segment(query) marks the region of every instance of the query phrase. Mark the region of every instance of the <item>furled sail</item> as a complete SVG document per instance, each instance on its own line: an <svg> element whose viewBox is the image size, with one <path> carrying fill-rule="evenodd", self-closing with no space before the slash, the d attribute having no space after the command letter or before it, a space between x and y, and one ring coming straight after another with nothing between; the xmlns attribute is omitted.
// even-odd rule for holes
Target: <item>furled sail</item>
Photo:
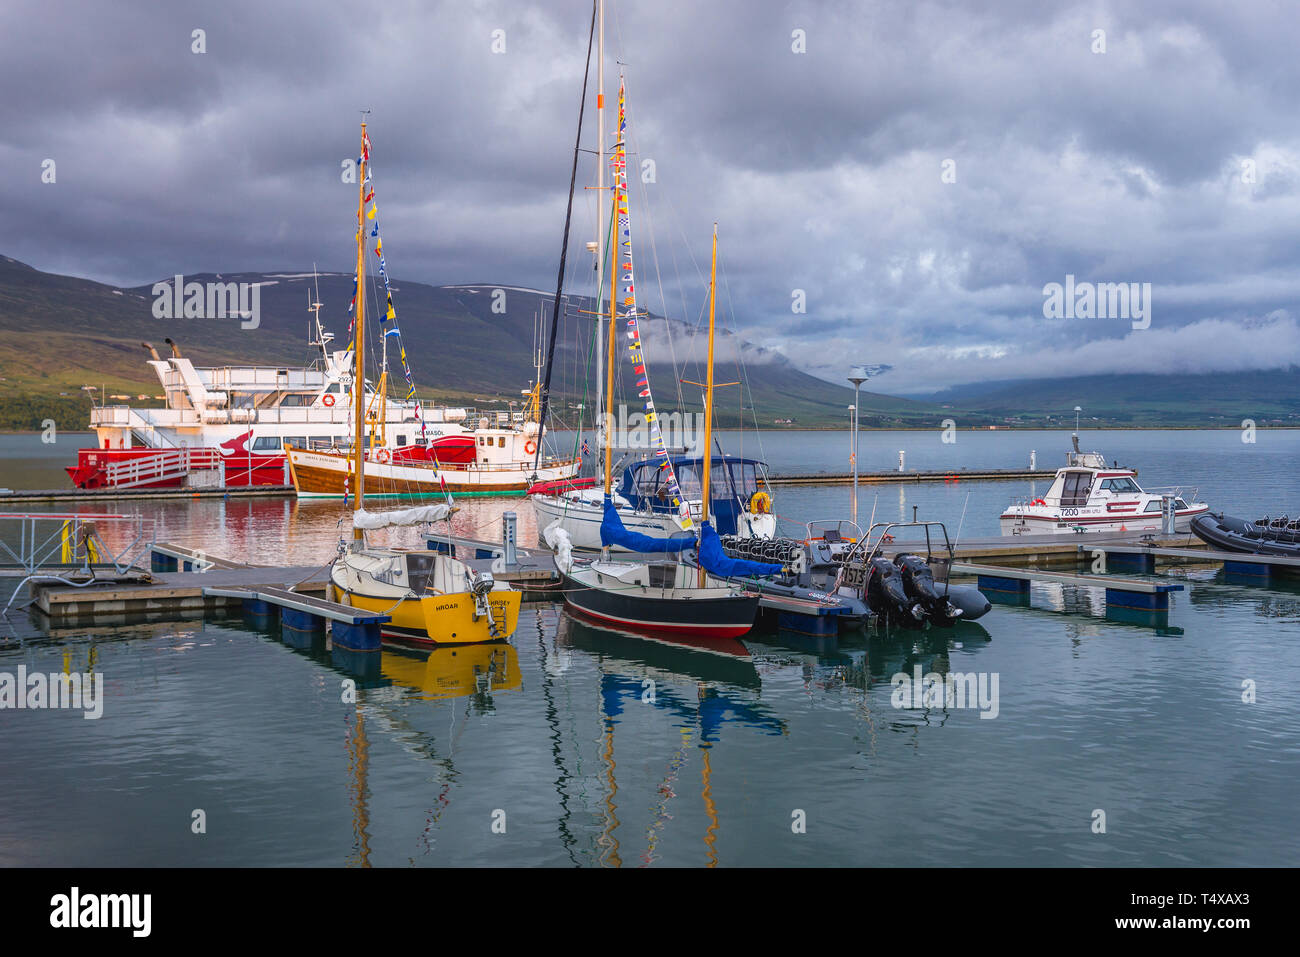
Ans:
<svg viewBox="0 0 1300 957"><path fill-rule="evenodd" d="M780 573L783 569L783 565L730 558L723 551L719 537L710 522L705 521L700 524L700 541L698 555L699 564L708 572L720 578L727 579L741 577L769 577Z"/></svg>
<svg viewBox="0 0 1300 957"><path fill-rule="evenodd" d="M600 528L602 546L620 546L630 551L643 553L678 552L695 547L696 541L692 534L666 538L657 538L626 529L622 522L617 509L609 496L604 499L603 516Z"/></svg>
<svg viewBox="0 0 1300 957"><path fill-rule="evenodd" d="M370 530L394 526L410 526L437 522L447 519L457 509L445 503L377 512L370 512L363 509L353 512L353 523L356 528Z"/></svg>

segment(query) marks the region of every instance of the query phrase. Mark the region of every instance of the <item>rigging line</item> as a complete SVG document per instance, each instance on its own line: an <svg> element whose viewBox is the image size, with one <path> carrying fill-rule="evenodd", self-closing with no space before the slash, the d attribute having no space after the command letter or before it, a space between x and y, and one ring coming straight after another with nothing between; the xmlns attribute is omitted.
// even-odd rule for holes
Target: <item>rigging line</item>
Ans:
<svg viewBox="0 0 1300 957"><path fill-rule="evenodd" d="M536 445L534 471L540 466L545 425L549 404L554 352L557 338L570 231L578 161L578 151L581 141L587 89L590 72L590 63L595 31L598 4L594 1L584 77L574 154L571 169L571 176L557 280L557 288L553 309L545 378L540 392L539 427Z"/></svg>
<svg viewBox="0 0 1300 957"><path fill-rule="evenodd" d="M675 390L677 398L677 409L681 412L685 412L677 355L663 285L662 276L655 237L654 221L645 180L641 178L639 189L642 209L647 226L647 232L652 253L652 259L655 269L666 338L672 366ZM633 128L628 135L629 140L636 135L635 124L629 120L628 125ZM639 150L639 137L636 143Z"/></svg>
<svg viewBox="0 0 1300 957"><path fill-rule="evenodd" d="M727 303L727 311L731 319L731 330L736 351L736 366L744 387L744 392L748 392L751 414L754 424L755 439L758 446L758 458L765 459L762 437L758 422L756 405L753 396L752 387L746 367L743 362L739 332L736 326L734 304L730 290L728 275L720 262L720 270L723 275L723 282ZM738 422L744 422L743 392ZM742 431L742 450L743 448L743 429Z"/></svg>

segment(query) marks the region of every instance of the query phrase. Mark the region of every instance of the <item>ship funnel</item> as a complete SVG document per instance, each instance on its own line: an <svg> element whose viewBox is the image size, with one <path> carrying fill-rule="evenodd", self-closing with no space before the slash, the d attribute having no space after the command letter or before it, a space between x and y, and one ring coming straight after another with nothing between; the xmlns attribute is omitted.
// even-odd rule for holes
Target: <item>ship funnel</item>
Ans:
<svg viewBox="0 0 1300 957"><path fill-rule="evenodd" d="M157 361L161 361L159 354L153 345L147 342L142 342L141 346L149 352L153 360Z"/></svg>
<svg viewBox="0 0 1300 957"><path fill-rule="evenodd" d="M172 358L183 358L183 357L176 343L168 336L164 341L171 347L172 353Z"/></svg>

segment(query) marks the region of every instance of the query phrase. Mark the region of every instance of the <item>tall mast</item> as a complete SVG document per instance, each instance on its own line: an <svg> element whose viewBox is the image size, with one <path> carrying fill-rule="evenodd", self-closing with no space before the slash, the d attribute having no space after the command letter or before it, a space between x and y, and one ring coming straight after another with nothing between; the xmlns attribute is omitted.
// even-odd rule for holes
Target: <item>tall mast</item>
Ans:
<svg viewBox="0 0 1300 957"><path fill-rule="evenodd" d="M615 357L617 295L616 284L618 274L616 266L616 231L611 230L610 241L610 307L605 399L604 490L606 496L610 496L612 489L613 392ZM616 221L617 210L616 205L611 211L611 225ZM618 202L619 191L616 186L613 191L614 203Z"/></svg>
<svg viewBox="0 0 1300 957"><path fill-rule="evenodd" d="M369 147L365 121L361 123L362 147L358 173L357 246L357 262L356 266L357 290L354 329L354 372L353 391L355 426L353 448L354 470L356 488L353 505L354 513L363 509L364 483L363 459L365 435L364 377L365 283L365 225L364 206L366 175ZM354 524L354 540L362 540L364 536L363 530Z"/></svg>
<svg viewBox="0 0 1300 957"><path fill-rule="evenodd" d="M713 229L709 314L706 388L705 397L705 425L702 488L701 524L709 519L711 464L714 373L714 341L716 290L717 239L717 222ZM701 568L699 574L700 587L705 585L705 570Z"/></svg>
<svg viewBox="0 0 1300 957"><path fill-rule="evenodd" d="M605 143L604 80L604 0L598 0L597 107L597 142L598 158L597 209L598 213L596 238L597 244L597 306L595 311L599 314L599 291L603 286L603 271L605 259L600 250L601 246L606 240L604 226ZM595 356L603 356L603 329L601 316L597 314L595 318L596 329ZM604 378L597 369L597 415L604 404ZM606 462L606 492L609 493L609 443L607 435L605 452ZM613 273L613 236L611 231L608 250ZM604 430L607 434L611 426L610 420L606 417ZM613 337L613 324L609 332Z"/></svg>

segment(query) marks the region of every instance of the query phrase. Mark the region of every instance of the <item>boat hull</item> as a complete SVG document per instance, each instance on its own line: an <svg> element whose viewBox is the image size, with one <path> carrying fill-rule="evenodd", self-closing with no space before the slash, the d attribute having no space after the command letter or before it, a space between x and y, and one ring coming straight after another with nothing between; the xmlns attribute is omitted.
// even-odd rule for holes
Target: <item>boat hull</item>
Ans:
<svg viewBox="0 0 1300 957"><path fill-rule="evenodd" d="M567 574L563 574L563 588L566 608L592 621L644 634L683 637L729 639L740 638L752 629L759 605L758 593L744 593L730 597L683 600L679 598L668 599L646 595L607 591L591 587Z"/></svg>
<svg viewBox="0 0 1300 957"><path fill-rule="evenodd" d="M491 634L486 616L476 616L474 597L467 594L437 595L403 600L387 595L369 595L356 591L346 592L335 582L333 586L333 600L359 609L389 615L392 620L381 626L382 637L390 642L425 647L448 644L471 644L500 641L500 635ZM504 635L511 635L517 627L522 597L522 592L510 590L492 591L489 603L499 627L504 622Z"/></svg>
<svg viewBox="0 0 1300 957"><path fill-rule="evenodd" d="M568 478L577 473L579 461L550 463L533 470L531 463L515 468L440 468L431 464L385 463L373 459L364 463L365 497L430 497L449 492L459 494L523 494L533 482ZM298 495L304 497L342 497L355 491L351 458L343 453L313 452L289 448L288 455L292 480Z"/></svg>
<svg viewBox="0 0 1300 957"><path fill-rule="evenodd" d="M1255 523L1225 515L1206 515L1197 518L1191 525L1192 533L1212 547L1220 550L1252 554L1300 557L1300 533L1267 531L1276 537L1264 537Z"/></svg>
<svg viewBox="0 0 1300 957"><path fill-rule="evenodd" d="M1079 527L1090 533L1109 533L1151 531L1161 531L1163 518L1160 513L1136 513L1119 516L1112 514L1082 515L1066 517L1044 510L1007 511L1000 516L1000 529L1003 536L1022 534L1074 534ZM1209 511L1208 504L1200 507L1177 511L1174 527L1178 533L1190 531L1193 520ZM1080 512L1093 511L1080 508Z"/></svg>

